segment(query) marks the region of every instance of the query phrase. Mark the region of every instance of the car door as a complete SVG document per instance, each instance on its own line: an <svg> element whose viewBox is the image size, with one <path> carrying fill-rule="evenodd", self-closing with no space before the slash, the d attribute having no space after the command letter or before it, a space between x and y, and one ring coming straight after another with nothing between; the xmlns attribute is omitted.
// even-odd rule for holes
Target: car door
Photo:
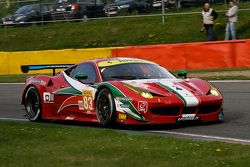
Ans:
<svg viewBox="0 0 250 167"><path fill-rule="evenodd" d="M34 5L32 5L31 11L32 19L29 21L40 21L41 19L41 10L40 5L36 4Z"/></svg>
<svg viewBox="0 0 250 167"><path fill-rule="evenodd" d="M41 10L42 15L41 16L42 18L40 19L46 21L51 20L51 5L47 4L43 4Z"/></svg>
<svg viewBox="0 0 250 167"><path fill-rule="evenodd" d="M60 103L57 113L58 116L63 116L80 117L84 116L86 117L90 117L95 115L94 110L94 97L95 89L93 88L93 84L99 81L98 80L98 79L96 71L93 64L91 63L82 63L69 69L63 73L64 77L64 78L68 84L68 87L62 89L57 91L56 96L61 96L61 98L57 97L58 101L58 103ZM81 79L77 79L77 75L80 75L78 74L83 74L87 76L87 78Z"/></svg>
<svg viewBox="0 0 250 167"><path fill-rule="evenodd" d="M80 0L81 4L84 4L85 6L85 10L86 10L85 12L88 17L98 17L103 16L105 15L104 10L104 5L102 1L100 0Z"/></svg>

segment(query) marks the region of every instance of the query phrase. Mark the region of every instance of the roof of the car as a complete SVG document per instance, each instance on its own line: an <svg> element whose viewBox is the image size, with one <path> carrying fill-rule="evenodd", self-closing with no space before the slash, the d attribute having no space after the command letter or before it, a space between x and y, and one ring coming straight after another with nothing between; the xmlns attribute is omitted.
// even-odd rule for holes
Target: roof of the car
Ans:
<svg viewBox="0 0 250 167"><path fill-rule="evenodd" d="M139 61L143 62L147 61L150 62L150 61L143 59L135 58L121 57L117 57L115 58L102 58L89 60L86 62L90 62L97 63L108 61L136 61L141 62Z"/></svg>

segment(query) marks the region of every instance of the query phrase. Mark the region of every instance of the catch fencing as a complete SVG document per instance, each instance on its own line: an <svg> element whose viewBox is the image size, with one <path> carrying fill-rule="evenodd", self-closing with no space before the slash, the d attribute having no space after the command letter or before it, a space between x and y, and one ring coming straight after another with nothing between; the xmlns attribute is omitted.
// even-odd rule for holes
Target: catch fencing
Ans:
<svg viewBox="0 0 250 167"><path fill-rule="evenodd" d="M87 15L83 15L79 18L77 17L73 19L69 17L65 16L60 19L52 17L51 19L46 19L41 13L47 12L50 13L56 13L55 7L58 1L70 1L74 2L77 0L24 0L16 1L6 0L2 0L0 3L0 26L8 26L9 23L3 24L2 19L8 16L15 14L17 10L26 5L38 4L41 6L38 13L40 13L41 18L39 19L29 21L25 21L25 25L30 24L30 25L47 23L55 22L53 23L60 22L73 22L77 21L98 20L120 19L127 18L150 17L161 17L162 24L165 24L167 16L186 15L195 14L200 14L200 11L192 12L184 12L186 8L181 5L181 2L186 0L149 0L153 3L159 2L161 6L156 8L157 7L151 7L150 10L139 12L136 10L121 13L117 15L110 15L109 13L110 11L104 7L113 4L115 0L104 0L102 1L104 8L99 10L104 10L104 15L93 16L87 17ZM220 10L217 12L225 12L227 8L226 4L229 0L208 0L212 4L225 4L224 10ZM19 22L15 22L10 25L19 25L19 24L23 25L24 24ZM240 9L240 11L250 11L249 7L244 9ZM84 1L92 1L96 3L99 0L81 0ZM203 4L197 4L194 6L200 6ZM46 9L43 5L47 5ZM68 11L63 12L67 13ZM204 1L199 1L202 2ZM240 2L242 1L237 1Z"/></svg>

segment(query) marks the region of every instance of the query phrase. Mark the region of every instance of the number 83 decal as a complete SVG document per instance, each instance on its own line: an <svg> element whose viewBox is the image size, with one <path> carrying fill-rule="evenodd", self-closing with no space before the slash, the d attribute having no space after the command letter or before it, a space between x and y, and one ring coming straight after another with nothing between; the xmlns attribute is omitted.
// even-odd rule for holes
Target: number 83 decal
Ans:
<svg viewBox="0 0 250 167"><path fill-rule="evenodd" d="M83 90L82 96L83 98L83 110L93 110L93 91L91 90Z"/></svg>
<svg viewBox="0 0 250 167"><path fill-rule="evenodd" d="M87 97L88 96L84 96L83 99L83 106L84 110L93 110L93 98L89 96Z"/></svg>

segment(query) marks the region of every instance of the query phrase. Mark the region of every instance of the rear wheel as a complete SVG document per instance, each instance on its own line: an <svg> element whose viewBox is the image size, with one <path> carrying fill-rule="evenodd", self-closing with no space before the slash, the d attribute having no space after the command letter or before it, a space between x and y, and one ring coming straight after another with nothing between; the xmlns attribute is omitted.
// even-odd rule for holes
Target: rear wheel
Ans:
<svg viewBox="0 0 250 167"><path fill-rule="evenodd" d="M25 97L25 106L27 117L30 121L40 121L41 119L41 115L42 111L41 106L41 100L40 95L37 89L33 86L30 86L26 92Z"/></svg>
<svg viewBox="0 0 250 167"><path fill-rule="evenodd" d="M99 121L100 125L105 127L110 126L114 124L116 119L115 105L114 101L112 97L112 95L109 89L105 88L104 87L99 93L97 97L96 106L97 117Z"/></svg>

